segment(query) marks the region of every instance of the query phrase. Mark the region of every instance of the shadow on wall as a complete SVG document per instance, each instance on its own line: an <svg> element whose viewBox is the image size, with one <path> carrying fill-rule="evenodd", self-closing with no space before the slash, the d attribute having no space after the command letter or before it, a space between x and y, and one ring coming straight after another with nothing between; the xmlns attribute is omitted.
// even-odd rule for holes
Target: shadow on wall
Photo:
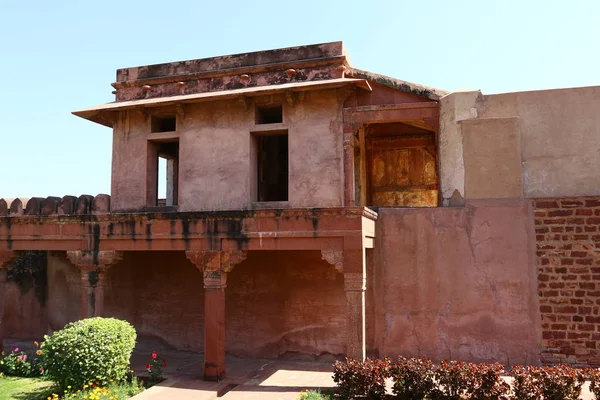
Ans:
<svg viewBox="0 0 600 400"><path fill-rule="evenodd" d="M42 337L47 331L47 291L48 287L47 276L47 251L25 251L8 270L5 296L4 333L5 337L16 337L24 339L33 339Z"/></svg>

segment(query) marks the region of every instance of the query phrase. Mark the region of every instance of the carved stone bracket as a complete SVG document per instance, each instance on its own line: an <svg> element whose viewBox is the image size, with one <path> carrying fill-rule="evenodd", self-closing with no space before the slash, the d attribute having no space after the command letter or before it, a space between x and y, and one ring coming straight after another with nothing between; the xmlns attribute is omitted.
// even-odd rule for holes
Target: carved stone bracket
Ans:
<svg viewBox="0 0 600 400"><path fill-rule="evenodd" d="M227 251L221 251L221 267L222 271L227 272L231 272L235 265L239 264L247 258L247 251L241 251L229 250Z"/></svg>
<svg viewBox="0 0 600 400"><path fill-rule="evenodd" d="M88 270L105 269L115 264L122 259L124 253L117 251L79 251L67 251L67 257L70 261L73 264L79 268Z"/></svg>
<svg viewBox="0 0 600 400"><path fill-rule="evenodd" d="M321 250L321 258L326 261L330 264L334 266L339 273L343 273L343 267L344 255L342 250Z"/></svg>
<svg viewBox="0 0 600 400"><path fill-rule="evenodd" d="M187 250L186 256L203 274L205 289L223 289L226 285L227 273L232 271L234 266L246 259L247 255L247 251L237 251L233 250L219 251L205 250L207 251L197 250Z"/></svg>
<svg viewBox="0 0 600 400"><path fill-rule="evenodd" d="M185 252L188 259L201 271L216 271L231 272L234 266L246 259L247 255L246 251L227 250L223 251L203 250L189 250Z"/></svg>

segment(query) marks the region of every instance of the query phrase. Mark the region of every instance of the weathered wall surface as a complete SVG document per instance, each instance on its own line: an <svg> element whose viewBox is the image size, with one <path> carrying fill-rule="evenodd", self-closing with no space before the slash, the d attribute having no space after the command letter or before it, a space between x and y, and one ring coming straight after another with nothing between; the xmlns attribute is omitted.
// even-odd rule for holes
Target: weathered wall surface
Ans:
<svg viewBox="0 0 600 400"><path fill-rule="evenodd" d="M146 206L147 179L148 162L147 158L148 148L147 136L149 132L149 123L140 112L130 111L121 114L113 130L111 194L111 210L129 210Z"/></svg>
<svg viewBox="0 0 600 400"><path fill-rule="evenodd" d="M538 198L534 202L537 251L537 263L539 271L539 288L543 335L542 348L542 361L546 363L568 363L576 365L600 366L600 197Z"/></svg>
<svg viewBox="0 0 600 400"><path fill-rule="evenodd" d="M519 117L520 131L520 149L522 158L524 187L526 197L546 197L600 195L600 116L600 87L583 87L566 89L523 92L483 96L483 100L477 106L480 118Z"/></svg>
<svg viewBox="0 0 600 400"><path fill-rule="evenodd" d="M478 361L496 361L507 364L538 364L541 339L539 305L537 297L537 274L534 256L533 214L529 202L520 200L474 200L462 208L413 209L379 208L375 253L375 286L376 342L381 355L427 356L438 360L444 358Z"/></svg>
<svg viewBox="0 0 600 400"><path fill-rule="evenodd" d="M342 274L338 273L333 266L322 260L320 251L250 251L247 260L236 266L229 275L226 296L226 350L234 354L258 357L339 355L345 353L345 308L346 304Z"/></svg>
<svg viewBox="0 0 600 400"><path fill-rule="evenodd" d="M256 357L314 357L326 355L342 355L345 351L345 298L342 275L332 266L322 259L319 251L254 251L229 274L226 292L226 351L234 354ZM185 258L184 252L126 252L119 263L108 270L105 287L105 316L125 319L132 323L140 335L158 338L179 349L202 352L204 344L204 294L202 273ZM63 254L57 252L51 257L49 273L50 290L48 304L50 328L54 330L61 329L67 322L79 319L79 270L68 263Z"/></svg>
<svg viewBox="0 0 600 400"><path fill-rule="evenodd" d="M48 257L48 327L50 331L61 330L67 323L80 319L81 314L80 305L80 271L70 263L64 252L49 252Z"/></svg>
<svg viewBox="0 0 600 400"><path fill-rule="evenodd" d="M47 260L45 252L25 252L13 265L8 271L4 297L4 304L5 310L2 323L4 337L16 337L26 339L39 339L46 333L47 325L46 311L47 307L46 296L47 281L46 277L47 265Z"/></svg>
<svg viewBox="0 0 600 400"><path fill-rule="evenodd" d="M254 208L256 179L252 130L255 126L255 113L253 104L247 109L240 101L223 101L186 106L185 118L178 117L178 127L180 146L179 183L179 211L245 209ZM303 98L291 105L282 97L284 121L280 128L288 130L289 150L289 200L285 205L291 207L317 207L338 206L342 205L342 127L341 106L337 89L313 92L306 92ZM138 112L123 113L114 129L113 145L112 210L138 209L146 205L146 193L149 188L146 178L149 170L148 147L149 122Z"/></svg>

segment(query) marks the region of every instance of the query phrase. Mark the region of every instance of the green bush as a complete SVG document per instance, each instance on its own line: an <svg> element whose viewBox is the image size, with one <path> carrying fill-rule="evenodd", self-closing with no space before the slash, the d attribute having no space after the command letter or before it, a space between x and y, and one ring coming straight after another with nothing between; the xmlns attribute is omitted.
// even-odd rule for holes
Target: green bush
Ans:
<svg viewBox="0 0 600 400"><path fill-rule="evenodd" d="M48 377L56 382L60 390L64 390L67 386L80 387L91 382L97 382L101 385L106 385L112 380L120 379L125 375L136 340L136 331L128 322L110 318L90 318L67 324L64 329L56 332L51 336L46 336L44 341L41 345L42 364Z"/></svg>

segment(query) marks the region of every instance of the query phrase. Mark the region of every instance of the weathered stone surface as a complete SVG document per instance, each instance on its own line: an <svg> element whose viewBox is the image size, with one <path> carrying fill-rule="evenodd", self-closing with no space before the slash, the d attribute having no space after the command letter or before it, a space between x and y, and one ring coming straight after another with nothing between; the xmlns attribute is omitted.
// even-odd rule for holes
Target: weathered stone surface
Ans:
<svg viewBox="0 0 600 400"><path fill-rule="evenodd" d="M73 210L75 214L90 214L92 210L93 196L89 195L81 195L77 200L74 210Z"/></svg>
<svg viewBox="0 0 600 400"><path fill-rule="evenodd" d="M23 207L23 202L26 202L27 198L22 200L18 198L16 198L11 201L9 214L12 216L23 215L23 211L24 205Z"/></svg>
<svg viewBox="0 0 600 400"><path fill-rule="evenodd" d="M94 197L92 204L92 212L95 214L106 213L110 212L110 199L111 201L110 195L104 194L98 194L98 195Z"/></svg>
<svg viewBox="0 0 600 400"><path fill-rule="evenodd" d="M42 203L44 199L35 197L27 200L26 204L24 206L24 214L27 215L39 215L41 211Z"/></svg>
<svg viewBox="0 0 600 400"><path fill-rule="evenodd" d="M4 198L0 198L0 216L7 216L9 211L9 208L8 203Z"/></svg>
<svg viewBox="0 0 600 400"><path fill-rule="evenodd" d="M58 214L58 209L61 199L58 197L48 197L42 201L42 203L40 213L42 215L49 215Z"/></svg>
<svg viewBox="0 0 600 400"><path fill-rule="evenodd" d="M68 195L62 197L59 203L58 210L58 214L61 215L67 215L74 214L76 209L77 197Z"/></svg>

